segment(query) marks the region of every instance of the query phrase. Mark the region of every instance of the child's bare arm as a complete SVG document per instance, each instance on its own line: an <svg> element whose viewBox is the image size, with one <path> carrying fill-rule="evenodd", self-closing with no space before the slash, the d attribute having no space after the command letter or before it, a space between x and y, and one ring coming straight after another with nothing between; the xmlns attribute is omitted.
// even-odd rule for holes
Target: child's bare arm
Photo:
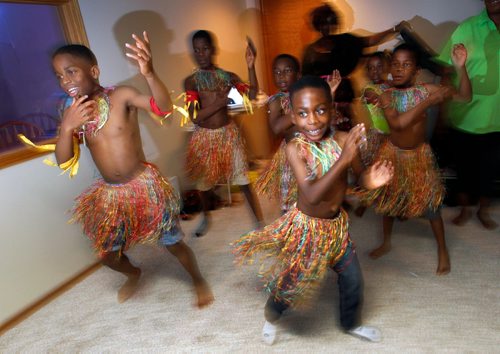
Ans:
<svg viewBox="0 0 500 354"><path fill-rule="evenodd" d="M268 109L269 124L274 134L279 135L283 133L287 130L293 126L290 114L285 114L281 106L279 99L275 99L268 104L269 111Z"/></svg>
<svg viewBox="0 0 500 354"><path fill-rule="evenodd" d="M73 148L73 132L88 120L93 118L93 113L96 108L96 102L92 100L87 100L88 96L83 96L75 100L64 112L56 145L55 152L56 159L58 164L64 163L73 157L74 153Z"/></svg>
<svg viewBox="0 0 500 354"><path fill-rule="evenodd" d="M296 178L298 187L302 195L306 198L308 203L314 205L323 201L331 194L331 190L335 187L337 181L342 178L346 178L345 173L354 157L358 152L358 147L360 143L362 133L364 130L364 125L358 125L350 131L345 140L341 155L332 167L321 177L313 179L308 178L308 174L306 164L299 155L298 146L293 141L287 145L286 150L287 158ZM335 134L342 134L342 132L338 132Z"/></svg>
<svg viewBox="0 0 500 354"><path fill-rule="evenodd" d="M227 108L227 104L228 100L227 96L231 88L228 86L225 91L217 92L198 92L199 98L199 104L200 106L195 119L194 114L194 107L195 106L191 105L189 111L190 118L193 122L197 124L208 120L217 113L222 110ZM197 88L192 80L192 77L188 77L184 82L184 91L197 91Z"/></svg>
<svg viewBox="0 0 500 354"><path fill-rule="evenodd" d="M383 110L388 123L391 130L396 131L403 131L420 120L425 119L425 111L432 106L442 102L447 98L451 97L452 91L449 87L432 85L426 85L430 95L424 100L411 109L405 112L398 112L395 108L392 101L392 97L390 92L384 92L379 98L379 103Z"/></svg>
<svg viewBox="0 0 500 354"><path fill-rule="evenodd" d="M157 75L153 67L152 55L149 38L145 30L143 33L143 39L133 33L132 37L136 42L133 44L126 43L125 46L133 52L127 52L126 55L136 61L139 67L141 74L145 77L157 107L162 112L169 112L173 109L171 98L167 88ZM137 91L136 94L132 94L128 99L128 104L137 107L150 111L151 109L150 101L151 97L147 95L142 94Z"/></svg>
<svg viewBox="0 0 500 354"><path fill-rule="evenodd" d="M250 99L255 99L259 90L259 85L256 73L255 66L256 53L252 47L254 46L249 43L246 49L245 57L248 69L249 82L250 86L248 95Z"/></svg>
<svg viewBox="0 0 500 354"><path fill-rule="evenodd" d="M469 77L465 66L467 58L467 50L463 44L455 44L452 49L451 57L459 79L458 88L456 93L452 96L453 100L461 102L470 102L472 98L472 89Z"/></svg>

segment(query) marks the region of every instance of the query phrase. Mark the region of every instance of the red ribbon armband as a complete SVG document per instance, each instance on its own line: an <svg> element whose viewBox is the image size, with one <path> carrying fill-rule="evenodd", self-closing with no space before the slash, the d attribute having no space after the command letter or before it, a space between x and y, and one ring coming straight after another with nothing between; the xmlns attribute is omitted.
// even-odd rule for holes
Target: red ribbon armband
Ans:
<svg viewBox="0 0 500 354"><path fill-rule="evenodd" d="M189 91L189 90L185 92L185 101L186 103L190 102L199 101L199 96L198 91Z"/></svg>
<svg viewBox="0 0 500 354"><path fill-rule="evenodd" d="M239 82L234 85L237 90L240 94L247 93L250 89L250 85L246 83Z"/></svg>
<svg viewBox="0 0 500 354"><path fill-rule="evenodd" d="M173 112L171 111L161 111L156 102L154 98L155 97L151 97L150 102L151 111L155 114L161 117L165 117L171 114Z"/></svg>

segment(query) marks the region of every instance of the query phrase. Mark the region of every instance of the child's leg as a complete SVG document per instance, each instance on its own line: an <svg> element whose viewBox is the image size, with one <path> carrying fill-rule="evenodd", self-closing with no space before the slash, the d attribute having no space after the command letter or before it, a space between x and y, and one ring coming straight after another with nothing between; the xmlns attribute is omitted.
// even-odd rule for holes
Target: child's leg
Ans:
<svg viewBox="0 0 500 354"><path fill-rule="evenodd" d="M457 199L458 203L461 208L459 214L454 218L452 220L453 223L458 226L462 226L469 220L471 216L471 212L468 207L469 201L468 195L465 193L461 192L457 194Z"/></svg>
<svg viewBox="0 0 500 354"><path fill-rule="evenodd" d="M208 230L210 222L210 203L211 195L212 193L210 189L206 191L200 191L202 206L202 218L200 222L196 228L194 232L194 236L199 237L205 235Z"/></svg>
<svg viewBox="0 0 500 354"><path fill-rule="evenodd" d="M262 330L262 338L265 343L269 345L273 344L276 338L276 333L277 331L275 323L278 321L282 314L288 307L284 302L278 300L274 295L270 295L266 303L265 308L265 318L266 320Z"/></svg>
<svg viewBox="0 0 500 354"><path fill-rule="evenodd" d="M433 232L437 243L438 249L438 266L436 272L437 275L444 275L449 273L451 268L448 251L446 245L445 238L443 221L439 210L436 212L431 212L428 216L431 226Z"/></svg>
<svg viewBox="0 0 500 354"><path fill-rule="evenodd" d="M192 279L195 289L197 297L197 306L201 308L210 304L213 302L214 298L210 288L208 284L201 274L199 270L195 256L191 249L181 240L177 243L166 247L169 252L176 257L185 270L188 272Z"/></svg>
<svg viewBox="0 0 500 354"><path fill-rule="evenodd" d="M344 256L333 268L338 275L338 279L340 307L340 321L343 328L347 333L362 339L370 341L377 342L381 340L381 333L379 329L369 326L360 326L360 317L363 299L363 280L361 270L356 252L352 249L352 245L350 244Z"/></svg>
<svg viewBox="0 0 500 354"><path fill-rule="evenodd" d="M251 208L257 222L257 228L264 226L264 223L263 216L259 202L255 195L254 191L253 190L249 184L245 184L247 185L240 185L240 189L244 194Z"/></svg>
<svg viewBox="0 0 500 354"><path fill-rule="evenodd" d="M356 252L353 250L351 245L349 245L344 256L333 268L338 275L339 298L340 314L340 318L341 326L347 331L359 325L361 308L363 299L363 282L361 270Z"/></svg>
<svg viewBox="0 0 500 354"><path fill-rule="evenodd" d="M487 197L480 197L479 200L479 208L477 212L477 216L483 226L487 229L492 230L498 227L498 225L490 216L489 210L490 204L490 199Z"/></svg>
<svg viewBox="0 0 500 354"><path fill-rule="evenodd" d="M118 293L118 302L121 303L125 301L133 295L137 289L137 285L141 274L141 269L132 265L125 253L121 253L121 255L119 251L108 252L101 260L101 263L106 266L127 276L127 280L123 286L120 289Z"/></svg>
<svg viewBox="0 0 500 354"><path fill-rule="evenodd" d="M370 258L376 259L384 255L390 251L392 247L391 243L392 227L393 229L394 218L389 216L383 215L383 243L377 248L370 252Z"/></svg>

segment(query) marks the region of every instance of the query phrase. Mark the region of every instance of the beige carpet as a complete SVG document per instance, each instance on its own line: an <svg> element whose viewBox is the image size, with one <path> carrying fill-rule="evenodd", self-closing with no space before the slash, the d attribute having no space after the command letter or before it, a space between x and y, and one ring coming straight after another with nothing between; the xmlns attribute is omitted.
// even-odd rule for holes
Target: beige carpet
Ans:
<svg viewBox="0 0 500 354"><path fill-rule="evenodd" d="M189 235L198 220L183 222L187 242L195 251L200 265L216 296L215 304L204 310L196 310L188 276L167 252L156 248L138 247L130 252L132 260L144 270L139 292L125 304L117 304L116 293L125 278L111 270L102 268L66 293L0 337L0 353L135 352L149 352L258 353L262 352L345 353L367 352L374 353L500 353L500 231L485 231L474 219L461 229L448 222L457 210L446 208L443 212L453 271L448 276L438 277L434 275L437 260L435 243L427 220L414 220L395 224L393 251L378 261L370 260L366 253L379 242L380 219L370 211L362 218L351 217L351 234L357 245L365 280L365 304L363 314L364 323L378 326L383 331L384 341L376 344L364 342L344 334L338 326L338 298L334 272L330 274L314 307L307 311L291 312L282 318L278 342L271 347L261 344L260 337L266 295L258 291L257 266L234 267L228 244L253 226L245 204L214 211L214 226L204 238L196 239ZM274 204L263 203L267 221L271 221L279 212ZM500 222L499 207L494 212L495 221Z"/></svg>

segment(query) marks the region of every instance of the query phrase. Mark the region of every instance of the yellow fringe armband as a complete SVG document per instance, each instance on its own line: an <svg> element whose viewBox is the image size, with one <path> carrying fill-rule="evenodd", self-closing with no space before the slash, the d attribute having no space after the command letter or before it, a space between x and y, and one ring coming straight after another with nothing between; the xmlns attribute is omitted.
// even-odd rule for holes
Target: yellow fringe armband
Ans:
<svg viewBox="0 0 500 354"><path fill-rule="evenodd" d="M251 101L249 97L245 92L243 95L242 93L243 103L244 107L246 112L252 114L253 114L253 106Z"/></svg>
<svg viewBox="0 0 500 354"><path fill-rule="evenodd" d="M77 174L79 166L79 159L80 155L79 140L76 136L73 136L73 150L74 156L67 161L58 165L56 162L54 162L49 159L44 159L43 162L48 165L56 167L57 166L63 170L62 174L70 170L69 177L72 178ZM52 144L36 145L22 134L18 134L18 138L26 145L36 149L36 150L44 152L54 152L55 150L56 144Z"/></svg>

